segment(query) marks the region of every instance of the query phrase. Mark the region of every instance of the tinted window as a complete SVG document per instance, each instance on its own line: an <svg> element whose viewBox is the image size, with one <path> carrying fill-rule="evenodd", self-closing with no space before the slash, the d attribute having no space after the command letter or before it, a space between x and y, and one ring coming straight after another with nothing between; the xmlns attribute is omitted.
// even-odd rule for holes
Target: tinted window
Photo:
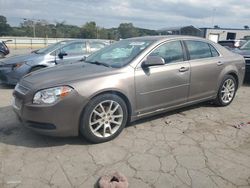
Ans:
<svg viewBox="0 0 250 188"><path fill-rule="evenodd" d="M187 47L189 52L190 58L191 60L195 59L199 59L212 57L211 51L208 43L203 42L199 41L186 41Z"/></svg>
<svg viewBox="0 0 250 188"><path fill-rule="evenodd" d="M209 45L210 47L211 52L213 57L215 57L219 56L219 54L215 48L211 45Z"/></svg>
<svg viewBox="0 0 250 188"><path fill-rule="evenodd" d="M181 41L175 41L173 42L169 42L165 44L162 45L153 51L150 55L153 56L160 56L164 59L166 63L179 62L183 61L184 59L183 53L182 46L180 42Z"/></svg>

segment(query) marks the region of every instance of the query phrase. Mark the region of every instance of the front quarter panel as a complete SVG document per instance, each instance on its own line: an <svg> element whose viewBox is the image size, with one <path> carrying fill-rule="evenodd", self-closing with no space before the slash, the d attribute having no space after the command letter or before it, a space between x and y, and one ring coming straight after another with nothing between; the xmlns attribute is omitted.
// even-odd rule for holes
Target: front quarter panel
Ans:
<svg viewBox="0 0 250 188"><path fill-rule="evenodd" d="M70 84L80 95L89 100L90 100L94 97L102 93L108 92L112 92L112 91L121 93L122 94L127 98L131 106L131 110L132 110L131 114L133 117L134 113L134 109L136 108L135 104L135 96L134 75L134 68L128 66L123 68L115 70L112 74L107 75L88 79L83 81L77 82Z"/></svg>

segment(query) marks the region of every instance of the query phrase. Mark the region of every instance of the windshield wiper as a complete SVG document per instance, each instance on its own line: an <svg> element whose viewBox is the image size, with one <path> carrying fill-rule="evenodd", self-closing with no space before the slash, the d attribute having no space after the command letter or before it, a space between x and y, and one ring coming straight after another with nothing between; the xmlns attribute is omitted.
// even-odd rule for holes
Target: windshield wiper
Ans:
<svg viewBox="0 0 250 188"><path fill-rule="evenodd" d="M101 65L107 67L112 67L108 64L103 62L95 61L84 61L84 62L97 65Z"/></svg>

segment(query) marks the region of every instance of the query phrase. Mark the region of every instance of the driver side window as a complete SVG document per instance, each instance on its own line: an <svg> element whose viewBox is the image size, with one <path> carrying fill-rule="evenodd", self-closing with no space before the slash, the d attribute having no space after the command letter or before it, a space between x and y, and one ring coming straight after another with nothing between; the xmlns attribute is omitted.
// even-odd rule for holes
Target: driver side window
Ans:
<svg viewBox="0 0 250 188"><path fill-rule="evenodd" d="M165 60L166 64L171 63L177 62L181 62L184 61L184 56L182 46L180 42L181 41L174 41L172 42L168 42L162 45L156 49L152 52L151 52L150 56L159 56L163 58Z"/></svg>

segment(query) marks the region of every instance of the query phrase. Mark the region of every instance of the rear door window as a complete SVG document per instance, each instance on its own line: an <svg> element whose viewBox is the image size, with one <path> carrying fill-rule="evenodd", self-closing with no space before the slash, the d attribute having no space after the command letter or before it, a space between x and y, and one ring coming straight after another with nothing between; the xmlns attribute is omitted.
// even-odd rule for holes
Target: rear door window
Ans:
<svg viewBox="0 0 250 188"><path fill-rule="evenodd" d="M210 49L213 57L215 57L219 56L219 54L217 50L211 45L209 44Z"/></svg>
<svg viewBox="0 0 250 188"><path fill-rule="evenodd" d="M191 60L207 58L213 57L210 48L209 44L205 42L200 41L196 41L189 40L185 41L186 44L188 49L189 55Z"/></svg>

